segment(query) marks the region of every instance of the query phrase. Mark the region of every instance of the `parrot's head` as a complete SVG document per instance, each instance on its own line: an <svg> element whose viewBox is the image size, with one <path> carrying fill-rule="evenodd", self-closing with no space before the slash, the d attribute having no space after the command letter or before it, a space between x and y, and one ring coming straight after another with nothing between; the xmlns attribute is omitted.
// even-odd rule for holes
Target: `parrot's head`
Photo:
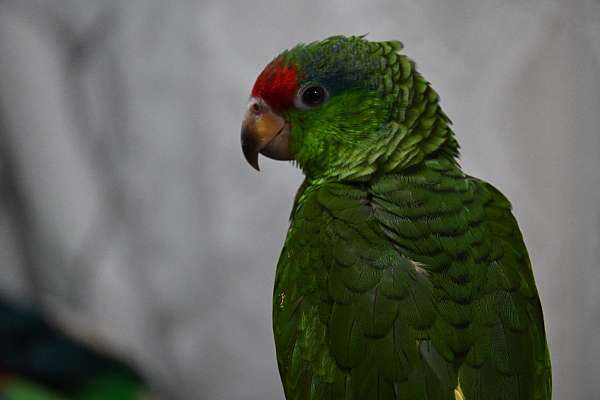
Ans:
<svg viewBox="0 0 600 400"><path fill-rule="evenodd" d="M280 160L295 160L309 178L348 179L364 177L379 171L388 171L413 165L435 152L452 159L458 156L458 146L449 127L449 120L439 108L437 95L424 79L415 71L415 64L407 57L397 53L403 46L397 41L371 42L361 37L335 36L322 41L299 45L282 53L266 66L255 82L242 126L242 150L248 162L258 170L258 154Z"/></svg>

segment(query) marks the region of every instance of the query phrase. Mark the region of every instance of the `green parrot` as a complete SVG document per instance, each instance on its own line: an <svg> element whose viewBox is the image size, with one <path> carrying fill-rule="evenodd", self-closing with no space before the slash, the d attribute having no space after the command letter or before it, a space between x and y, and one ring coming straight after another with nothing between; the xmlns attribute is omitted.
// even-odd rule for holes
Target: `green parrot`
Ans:
<svg viewBox="0 0 600 400"><path fill-rule="evenodd" d="M508 200L490 184L464 173L458 163L459 146L434 89L417 71L413 61L399 52L403 47L399 41L372 42L360 37L335 36L321 41L299 45L278 55L256 79L242 126L242 150L248 162L258 170L258 154L281 160L293 160L306 175L293 204L290 227L277 267L273 299L273 325L278 365L286 400L440 400L551 399L551 367L541 307L528 254Z"/></svg>

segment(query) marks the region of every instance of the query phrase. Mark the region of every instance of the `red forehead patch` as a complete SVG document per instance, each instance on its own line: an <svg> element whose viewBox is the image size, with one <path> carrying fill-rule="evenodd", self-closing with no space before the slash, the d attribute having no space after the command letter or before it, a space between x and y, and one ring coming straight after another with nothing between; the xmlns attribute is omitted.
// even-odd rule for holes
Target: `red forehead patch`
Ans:
<svg viewBox="0 0 600 400"><path fill-rule="evenodd" d="M254 97L262 97L271 108L279 111L291 108L293 106L294 98L298 85L298 71L295 65L284 65L283 60L279 57L274 60L264 69L255 82L251 95Z"/></svg>

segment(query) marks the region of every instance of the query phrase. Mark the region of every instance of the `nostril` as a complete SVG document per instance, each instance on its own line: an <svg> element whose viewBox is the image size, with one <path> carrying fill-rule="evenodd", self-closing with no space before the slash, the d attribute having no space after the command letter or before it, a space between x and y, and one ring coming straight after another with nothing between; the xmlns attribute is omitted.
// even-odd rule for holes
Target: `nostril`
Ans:
<svg viewBox="0 0 600 400"><path fill-rule="evenodd" d="M250 108L253 113L258 114L261 112L261 108L259 104L257 102L253 102Z"/></svg>

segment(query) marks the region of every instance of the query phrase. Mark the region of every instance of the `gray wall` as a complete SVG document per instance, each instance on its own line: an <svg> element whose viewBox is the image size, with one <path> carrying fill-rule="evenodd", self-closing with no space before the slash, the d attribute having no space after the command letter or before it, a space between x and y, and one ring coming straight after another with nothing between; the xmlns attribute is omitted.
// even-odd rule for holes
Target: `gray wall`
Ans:
<svg viewBox="0 0 600 400"><path fill-rule="evenodd" d="M239 141L240 121L252 83L264 65L283 48L335 34L368 34L371 39L399 39L442 97L442 105L453 121L462 149L462 165L470 173L493 182L510 197L530 250L545 314L553 361L556 399L582 399L600 391L600 271L600 3L589 1L328 1L218 1L107 0L0 0L0 269L1 292L41 303L53 317L88 339L129 356L143 368L167 398L240 399L282 399L271 334L270 307L275 263L285 234L292 197L302 175L289 164L262 159L263 172L258 174L243 162Z"/></svg>

